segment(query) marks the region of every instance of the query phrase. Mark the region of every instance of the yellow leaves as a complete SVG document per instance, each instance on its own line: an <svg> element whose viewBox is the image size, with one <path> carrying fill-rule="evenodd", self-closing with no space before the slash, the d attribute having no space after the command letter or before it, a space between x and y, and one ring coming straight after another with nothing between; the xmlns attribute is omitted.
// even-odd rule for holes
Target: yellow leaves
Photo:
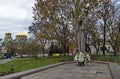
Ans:
<svg viewBox="0 0 120 79"><path fill-rule="evenodd" d="M52 39L53 35L53 33L54 29L52 25L48 23L44 24L41 24L40 28L38 29L41 30L37 33L37 37L40 39L45 39L49 40Z"/></svg>

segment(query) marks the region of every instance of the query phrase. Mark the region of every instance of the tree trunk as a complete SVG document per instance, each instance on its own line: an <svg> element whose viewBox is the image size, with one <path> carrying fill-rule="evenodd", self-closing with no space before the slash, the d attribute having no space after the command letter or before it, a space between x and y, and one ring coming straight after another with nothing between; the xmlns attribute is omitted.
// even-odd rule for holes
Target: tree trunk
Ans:
<svg viewBox="0 0 120 79"><path fill-rule="evenodd" d="M113 46L114 54L114 56L117 56L116 48L117 47Z"/></svg>

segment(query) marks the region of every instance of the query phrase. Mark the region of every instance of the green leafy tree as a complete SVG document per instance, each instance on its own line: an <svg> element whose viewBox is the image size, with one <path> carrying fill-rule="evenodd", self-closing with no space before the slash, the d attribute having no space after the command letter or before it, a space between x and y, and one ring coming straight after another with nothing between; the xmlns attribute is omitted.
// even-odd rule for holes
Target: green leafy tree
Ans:
<svg viewBox="0 0 120 79"><path fill-rule="evenodd" d="M118 28L117 27L117 23L119 22L118 19L118 13L117 15L118 11L117 12L118 8L115 8L115 4L111 1L113 0L102 0L98 2L99 4L98 6L94 8L94 13L93 11L94 17L93 15L94 20L96 17L96 23L95 25L98 30L99 31L96 31L102 38L100 38L100 40L102 39L103 41L104 42L99 41L103 44L103 48L105 48L106 42L108 42L109 39L109 42L112 47L114 51L114 55L116 56L117 55L116 50L116 39L118 35L118 31L114 29ZM105 55L105 49L103 49L103 55ZM114 32L116 31L117 33ZM98 37L97 38L98 40Z"/></svg>
<svg viewBox="0 0 120 79"><path fill-rule="evenodd" d="M62 49L64 54L65 55L67 48L69 45L77 47L78 46L74 44L77 44L77 33L79 26L81 29L80 20L82 20L84 21L86 17L86 14L90 14L91 13L93 8L98 4L98 1L96 0L87 0L89 1L83 0L36 0L34 8L33 6L33 11L34 17L33 15L34 20L33 24L30 28L32 29L30 31L34 34L36 39L38 39L38 41L42 39L42 40L49 41L50 44L52 40L57 40L58 43L61 44ZM88 3L90 4L89 11L88 13L85 8ZM42 34L46 34L47 35L43 35L41 39L41 36ZM49 27L48 26L50 27L49 30L45 30ZM78 30L81 31L81 30L82 29ZM45 32L47 33L42 33ZM75 45L70 45L73 44ZM86 23L82 23L84 24ZM47 24L47 28L46 26ZM45 29L42 29L43 28ZM48 38L49 37L51 38Z"/></svg>

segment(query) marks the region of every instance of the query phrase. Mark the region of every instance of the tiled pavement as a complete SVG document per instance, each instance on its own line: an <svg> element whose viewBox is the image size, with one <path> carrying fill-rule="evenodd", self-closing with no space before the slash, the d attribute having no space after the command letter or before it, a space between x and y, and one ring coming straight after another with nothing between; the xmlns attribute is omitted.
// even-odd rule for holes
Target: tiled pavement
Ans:
<svg viewBox="0 0 120 79"><path fill-rule="evenodd" d="M70 63L62 65L52 68L36 73L32 74L33 75L29 75L25 77L21 78L22 79L112 79L112 77L109 69L107 64L99 63L88 63L88 66L86 67L82 67L78 66L77 67L75 63Z"/></svg>

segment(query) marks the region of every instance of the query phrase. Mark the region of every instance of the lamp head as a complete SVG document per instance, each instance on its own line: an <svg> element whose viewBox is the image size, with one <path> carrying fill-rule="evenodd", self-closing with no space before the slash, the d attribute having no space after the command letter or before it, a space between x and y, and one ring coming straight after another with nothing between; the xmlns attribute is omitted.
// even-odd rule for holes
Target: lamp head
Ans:
<svg viewBox="0 0 120 79"><path fill-rule="evenodd" d="M90 5L91 4L87 3L86 8L89 8Z"/></svg>

